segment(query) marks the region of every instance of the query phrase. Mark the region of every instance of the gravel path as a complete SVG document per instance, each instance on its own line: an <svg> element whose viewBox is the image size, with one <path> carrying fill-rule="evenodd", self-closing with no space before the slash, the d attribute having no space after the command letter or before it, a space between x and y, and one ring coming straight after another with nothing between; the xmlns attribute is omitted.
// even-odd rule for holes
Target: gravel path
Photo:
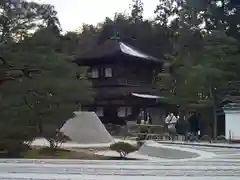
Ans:
<svg viewBox="0 0 240 180"><path fill-rule="evenodd" d="M157 179L166 179L166 177L172 177L169 179L174 179L176 178L185 180L190 178L193 179L212 179L217 177L218 180L232 180L240 177L240 162L232 162L230 161L224 164L218 160L210 159L208 160L180 162L165 162L141 161L81 161L67 160L63 161L57 160L43 160L35 161L33 160L29 161L21 160L17 161L13 160L4 161L0 160L0 179L30 179L34 180L53 179L64 179L66 180L75 179L82 180L80 179L104 180L112 178L119 180L123 178L126 179L134 179L138 180L144 177L148 180Z"/></svg>
<svg viewBox="0 0 240 180"><path fill-rule="evenodd" d="M191 147L193 152L196 151L204 151L211 154L216 151L216 156L209 158L186 160L188 161L181 161L176 159L167 161L151 161L147 160L133 161L91 161L69 160L39 160L21 159L23 160L15 159L0 159L0 179L10 180L44 180L48 179L63 180L113 180L111 179L120 180L163 180L203 180L201 179L210 180L238 180L240 177L240 153L237 149L217 148L204 147L195 149ZM170 147L177 149L181 148L186 151L185 147L173 146Z"/></svg>
<svg viewBox="0 0 240 180"><path fill-rule="evenodd" d="M145 145L144 145L139 149L139 153L144 154L150 156L161 158L168 159L183 159L194 158L199 157L199 154L191 152L176 150L177 149L172 149L161 147L153 147Z"/></svg>
<svg viewBox="0 0 240 180"><path fill-rule="evenodd" d="M148 141L140 150L138 154L146 157L151 156L155 156L155 158L135 161L92 161L70 160L28 160L0 159L0 179L10 180L25 180L29 179L34 180L44 180L48 179L63 180L113 180L111 179L120 180L145 180L203 180L238 180L240 177L240 153L238 149L211 147L184 145L164 145L150 141Z"/></svg>

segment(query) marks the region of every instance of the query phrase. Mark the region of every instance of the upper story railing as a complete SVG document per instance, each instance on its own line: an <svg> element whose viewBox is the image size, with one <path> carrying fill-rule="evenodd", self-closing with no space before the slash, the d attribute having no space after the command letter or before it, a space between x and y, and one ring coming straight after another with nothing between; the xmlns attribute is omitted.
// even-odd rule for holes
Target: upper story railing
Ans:
<svg viewBox="0 0 240 180"><path fill-rule="evenodd" d="M157 86L152 81L148 82L150 81L135 80L126 78L105 78L107 79L102 78L100 79L92 79L93 87L97 87L112 86L123 86L140 87L150 87L154 88Z"/></svg>

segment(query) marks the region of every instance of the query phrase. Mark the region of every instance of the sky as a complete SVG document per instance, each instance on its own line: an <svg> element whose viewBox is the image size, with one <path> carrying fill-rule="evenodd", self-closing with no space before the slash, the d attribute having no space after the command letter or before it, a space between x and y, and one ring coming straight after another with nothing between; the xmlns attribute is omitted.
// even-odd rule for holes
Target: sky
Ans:
<svg viewBox="0 0 240 180"><path fill-rule="evenodd" d="M73 31L78 29L83 24L93 24L95 25L100 22L104 21L105 17L113 17L116 12L129 12L130 6L132 0L35 0L35 2L45 3L54 5L58 13L58 17L61 23L62 27L64 31ZM154 16L154 11L159 0L143 0L144 6L144 18L150 18Z"/></svg>

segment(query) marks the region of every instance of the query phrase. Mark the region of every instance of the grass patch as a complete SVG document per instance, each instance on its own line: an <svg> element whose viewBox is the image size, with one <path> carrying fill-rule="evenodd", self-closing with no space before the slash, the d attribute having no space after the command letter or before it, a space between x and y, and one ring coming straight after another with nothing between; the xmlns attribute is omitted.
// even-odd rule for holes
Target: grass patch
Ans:
<svg viewBox="0 0 240 180"><path fill-rule="evenodd" d="M136 160L138 159L130 158L123 159L120 157L109 157L101 155L94 154L96 151L92 149L78 149L75 151L63 149L57 149L53 151L53 150L48 147L41 148L39 147L35 147L24 154L23 158L30 159L70 159L89 160Z"/></svg>
<svg viewBox="0 0 240 180"><path fill-rule="evenodd" d="M103 156L94 154L94 152L92 151L86 150L82 150L74 151L63 149L59 149L53 150L47 147L43 147L45 148L34 148L30 150L26 153L24 154L24 158L35 159L72 159L91 160L107 160L110 158Z"/></svg>

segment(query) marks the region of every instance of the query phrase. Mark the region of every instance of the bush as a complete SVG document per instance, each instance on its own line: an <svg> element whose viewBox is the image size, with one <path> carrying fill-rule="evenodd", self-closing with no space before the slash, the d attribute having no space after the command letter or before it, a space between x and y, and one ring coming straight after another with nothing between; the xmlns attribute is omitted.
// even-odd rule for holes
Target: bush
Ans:
<svg viewBox="0 0 240 180"><path fill-rule="evenodd" d="M199 140L197 136L191 134L188 136L188 140L191 142L198 141Z"/></svg>
<svg viewBox="0 0 240 180"><path fill-rule="evenodd" d="M0 142L0 157L3 158L21 158L23 153L27 152L30 148L31 147L23 142L24 141L18 140L10 140L5 139L5 140Z"/></svg>
<svg viewBox="0 0 240 180"><path fill-rule="evenodd" d="M227 142L227 141L224 135L221 135L216 138L217 142Z"/></svg>
<svg viewBox="0 0 240 180"><path fill-rule="evenodd" d="M137 141L147 140L148 135L149 131L148 133L149 130L148 127L144 126L141 126L140 129L140 133L141 133L143 134L139 134L137 138Z"/></svg>
<svg viewBox="0 0 240 180"><path fill-rule="evenodd" d="M133 152L137 150L137 147L134 146L128 143L122 142L118 142L113 144L110 146L110 149L119 153L121 158L124 159L125 159L128 154Z"/></svg>
<svg viewBox="0 0 240 180"><path fill-rule="evenodd" d="M64 143L70 140L68 137L61 132L60 131L59 129L55 130L56 129L48 129L48 130L47 132L45 128L45 131L43 133L45 139L49 142L51 150L52 149L57 149L61 147L62 143Z"/></svg>
<svg viewBox="0 0 240 180"><path fill-rule="evenodd" d="M201 137L202 142L203 141L206 141L211 142L212 140L212 139L209 135L205 135Z"/></svg>
<svg viewBox="0 0 240 180"><path fill-rule="evenodd" d="M6 127L2 127L0 133L0 156L4 158L20 158L22 155L24 153L30 149L31 143L35 138L36 137L34 131L33 132L34 129L28 127L25 129L23 129L23 127L18 129L13 127L11 128L8 126L4 126Z"/></svg>

